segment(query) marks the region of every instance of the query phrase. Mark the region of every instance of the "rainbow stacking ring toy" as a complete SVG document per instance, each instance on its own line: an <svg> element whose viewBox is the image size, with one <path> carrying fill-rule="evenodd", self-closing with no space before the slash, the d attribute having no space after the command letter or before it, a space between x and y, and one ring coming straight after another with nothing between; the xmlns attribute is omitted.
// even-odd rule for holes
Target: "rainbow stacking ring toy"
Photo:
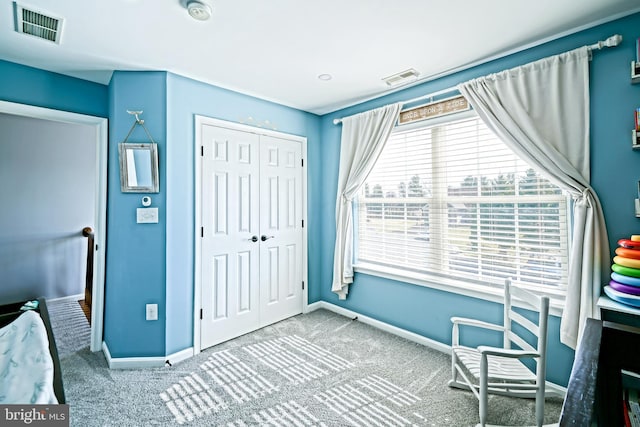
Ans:
<svg viewBox="0 0 640 427"><path fill-rule="evenodd" d="M640 287L637 287L625 285L621 283L612 280L609 282L609 286L617 291L633 295L640 295Z"/></svg>
<svg viewBox="0 0 640 427"><path fill-rule="evenodd" d="M625 267L614 263L611 268L614 272L627 276L636 277L636 278L640 278L640 270L638 269Z"/></svg>
<svg viewBox="0 0 640 427"><path fill-rule="evenodd" d="M612 266L611 280L608 285L604 287L604 291L607 296L613 300L620 303L636 307L640 307L640 235L633 235L628 239L624 238L617 241L619 248L616 248Z"/></svg>
<svg viewBox="0 0 640 427"><path fill-rule="evenodd" d="M605 294L615 301L624 304L636 307L640 307L640 296L633 295L624 293L624 292L617 291L609 286L605 286L604 289Z"/></svg>
<svg viewBox="0 0 640 427"><path fill-rule="evenodd" d="M615 251L616 255L618 255L622 257L634 259L640 259L640 250L624 248L622 247L618 247Z"/></svg>
<svg viewBox="0 0 640 427"><path fill-rule="evenodd" d="M629 276L625 276L617 273L616 272L612 272L610 278L611 276L611 279L617 282L625 285L632 286L640 287L640 278L633 277Z"/></svg>
<svg viewBox="0 0 640 427"><path fill-rule="evenodd" d="M631 249L640 249L640 241L636 241L629 239L620 239L617 244L621 247Z"/></svg>

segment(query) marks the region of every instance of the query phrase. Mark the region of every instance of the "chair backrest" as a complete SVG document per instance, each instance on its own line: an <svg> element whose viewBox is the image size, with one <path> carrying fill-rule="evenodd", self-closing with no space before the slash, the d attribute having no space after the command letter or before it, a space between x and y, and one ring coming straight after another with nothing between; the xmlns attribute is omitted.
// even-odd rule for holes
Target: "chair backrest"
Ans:
<svg viewBox="0 0 640 427"><path fill-rule="evenodd" d="M504 315L504 325L505 329L504 338L504 348L512 348L512 343L524 350L537 352L540 356L537 361L537 372L539 378L541 373L544 380L547 342L547 331L549 308L549 297L545 296L540 296L512 284L510 279L505 279L505 286ZM530 332L534 336L538 338L535 347L528 342L522 337L512 330L515 323ZM513 310L513 304L516 299L518 306L538 313L538 320L537 324L528 319L521 314Z"/></svg>

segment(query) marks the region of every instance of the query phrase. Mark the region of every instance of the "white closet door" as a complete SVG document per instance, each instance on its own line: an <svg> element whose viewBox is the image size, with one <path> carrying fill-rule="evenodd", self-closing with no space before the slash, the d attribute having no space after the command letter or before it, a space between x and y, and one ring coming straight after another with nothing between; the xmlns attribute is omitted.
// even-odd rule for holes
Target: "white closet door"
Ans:
<svg viewBox="0 0 640 427"><path fill-rule="evenodd" d="M261 235L260 254L260 311L261 327L301 313L302 309L302 241L302 184L301 143L269 136L261 136L260 149L260 231Z"/></svg>
<svg viewBox="0 0 640 427"><path fill-rule="evenodd" d="M259 324L259 265L260 248L259 233L259 135L212 126L204 125L202 129L203 156L202 161L202 244L201 248L202 300L201 348L206 348L256 329Z"/></svg>

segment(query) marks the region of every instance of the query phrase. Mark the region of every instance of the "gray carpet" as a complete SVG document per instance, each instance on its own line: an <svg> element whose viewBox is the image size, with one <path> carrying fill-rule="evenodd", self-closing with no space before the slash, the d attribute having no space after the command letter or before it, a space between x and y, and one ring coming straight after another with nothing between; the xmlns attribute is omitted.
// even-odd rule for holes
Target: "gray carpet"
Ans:
<svg viewBox="0 0 640 427"><path fill-rule="evenodd" d="M89 352L87 339L82 349L74 351L65 342L61 358L64 384L73 426L165 426L178 425L239 427L252 425L294 426L472 426L478 422L478 403L471 392L451 389L446 384L450 377L450 356L330 312L320 310L309 314L298 316L209 349L190 359L170 367L140 370L109 370L102 354ZM504 425L531 425L534 419L534 401L495 396L490 398L488 423ZM562 402L558 399L547 399L545 423L557 422ZM56 337L69 336L68 326L79 323L53 321ZM51 307L54 318L57 309ZM87 336L81 330L79 336Z"/></svg>
<svg viewBox="0 0 640 427"><path fill-rule="evenodd" d="M91 333L89 324L77 301L66 300L64 301L55 301L47 302L47 307L50 315L50 319L55 337L56 345L59 355L61 358L74 353L90 345L90 339Z"/></svg>

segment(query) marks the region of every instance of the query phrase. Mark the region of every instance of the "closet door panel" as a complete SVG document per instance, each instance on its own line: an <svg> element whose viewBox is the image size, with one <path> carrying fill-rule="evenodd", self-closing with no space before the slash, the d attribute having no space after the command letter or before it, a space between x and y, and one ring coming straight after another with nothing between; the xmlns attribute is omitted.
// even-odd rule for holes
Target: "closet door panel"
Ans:
<svg viewBox="0 0 640 427"><path fill-rule="evenodd" d="M204 125L202 131L202 215L201 260L202 305L201 348L206 348L256 329L259 325L259 241L257 237L259 233L259 137L254 134L212 126Z"/></svg>
<svg viewBox="0 0 640 427"><path fill-rule="evenodd" d="M260 250L261 268L261 326L267 325L301 313L302 307L302 183L301 146L300 142L267 136L261 136L261 208L266 208L265 214L261 214L260 225L262 241Z"/></svg>

